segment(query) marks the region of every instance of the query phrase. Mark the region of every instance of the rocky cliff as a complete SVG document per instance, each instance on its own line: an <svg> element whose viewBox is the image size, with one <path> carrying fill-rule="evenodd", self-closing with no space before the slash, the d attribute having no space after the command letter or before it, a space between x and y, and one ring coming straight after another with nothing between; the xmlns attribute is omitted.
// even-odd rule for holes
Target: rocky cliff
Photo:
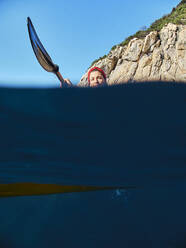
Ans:
<svg viewBox="0 0 186 248"><path fill-rule="evenodd" d="M128 44L124 46L118 45L104 58L99 60L91 66L97 66L101 68L106 72L108 79L108 83L109 85L122 83L132 81L179 81L186 82L186 25L177 25L170 23L163 27L160 31L153 31L148 34L145 38L141 39L137 38L133 38ZM87 84L87 72L81 79L79 85L84 85L83 86Z"/></svg>

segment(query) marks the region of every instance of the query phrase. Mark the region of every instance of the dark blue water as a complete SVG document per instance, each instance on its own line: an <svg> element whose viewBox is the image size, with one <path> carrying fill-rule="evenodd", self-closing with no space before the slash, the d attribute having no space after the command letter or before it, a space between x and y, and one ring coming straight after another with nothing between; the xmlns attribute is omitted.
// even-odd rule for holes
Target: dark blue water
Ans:
<svg viewBox="0 0 186 248"><path fill-rule="evenodd" d="M112 186L116 189L75 193L43 195L36 196L6 197L0 198L0 247L14 248L31 247L88 247L92 248L97 247L105 248L114 247L163 247L186 247L186 197L186 84L176 83L159 83L142 83L96 89L84 88L58 89L0 89L0 130L1 134L0 151L0 184L21 183L32 183L68 185Z"/></svg>

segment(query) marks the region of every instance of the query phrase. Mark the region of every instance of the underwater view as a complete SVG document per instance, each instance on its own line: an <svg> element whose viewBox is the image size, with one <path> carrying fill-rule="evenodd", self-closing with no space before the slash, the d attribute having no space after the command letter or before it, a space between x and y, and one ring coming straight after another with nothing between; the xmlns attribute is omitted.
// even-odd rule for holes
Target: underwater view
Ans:
<svg viewBox="0 0 186 248"><path fill-rule="evenodd" d="M0 155L0 247L4 248L43 247L98 247L103 248L118 247L131 247L173 248L186 246L186 202L185 198L186 190L186 84L182 83L155 82L149 83L132 83L100 88L67 88L63 89L51 88L0 88L0 130L1 134Z"/></svg>

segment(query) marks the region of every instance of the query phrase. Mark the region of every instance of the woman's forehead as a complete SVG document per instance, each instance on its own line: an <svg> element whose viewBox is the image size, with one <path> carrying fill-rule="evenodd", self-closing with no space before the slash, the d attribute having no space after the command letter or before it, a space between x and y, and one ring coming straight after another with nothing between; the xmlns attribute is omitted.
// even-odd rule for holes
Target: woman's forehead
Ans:
<svg viewBox="0 0 186 248"><path fill-rule="evenodd" d="M91 77L94 76L100 75L103 76L102 73L96 70L94 72L93 70L90 74Z"/></svg>

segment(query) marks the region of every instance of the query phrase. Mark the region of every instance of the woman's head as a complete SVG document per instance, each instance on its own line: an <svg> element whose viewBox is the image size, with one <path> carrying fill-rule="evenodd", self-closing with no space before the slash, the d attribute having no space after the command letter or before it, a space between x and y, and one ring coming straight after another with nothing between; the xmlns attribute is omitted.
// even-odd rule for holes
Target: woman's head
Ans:
<svg viewBox="0 0 186 248"><path fill-rule="evenodd" d="M101 86L106 84L106 76L104 72L101 68L97 67L94 67L90 69L88 73L88 79L89 85L90 87L94 87Z"/></svg>

